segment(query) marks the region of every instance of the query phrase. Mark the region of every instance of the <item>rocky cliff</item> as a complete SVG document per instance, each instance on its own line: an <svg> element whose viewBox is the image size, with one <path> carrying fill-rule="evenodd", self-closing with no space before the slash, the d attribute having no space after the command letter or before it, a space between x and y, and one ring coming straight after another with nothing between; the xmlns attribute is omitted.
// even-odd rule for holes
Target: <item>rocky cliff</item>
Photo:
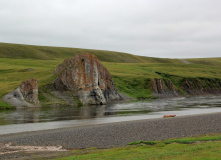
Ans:
<svg viewBox="0 0 221 160"><path fill-rule="evenodd" d="M32 107L39 106L38 93L38 87L37 80L33 78L32 79L25 81L24 81L19 85L20 86L3 97L4 102L5 101L11 105L17 107Z"/></svg>
<svg viewBox="0 0 221 160"><path fill-rule="evenodd" d="M73 97L77 97L84 105L95 104L106 104L118 100L122 99L115 88L113 79L109 72L100 62L96 57L91 54L80 54L71 59L66 59L61 65L57 66L54 73L57 77L53 82L54 89L60 92L64 92L68 91L72 93Z"/></svg>
<svg viewBox="0 0 221 160"><path fill-rule="evenodd" d="M167 79L160 79L154 78L156 79L153 79L151 83L152 89L155 95L156 96L161 98L166 97L171 97L178 96L177 90L176 90L174 85L171 80Z"/></svg>
<svg viewBox="0 0 221 160"><path fill-rule="evenodd" d="M221 93L221 80L219 79L213 78L215 79L203 78L188 78L183 80L181 85L184 92L190 95L195 95L212 94Z"/></svg>
<svg viewBox="0 0 221 160"><path fill-rule="evenodd" d="M165 98L172 97L190 95L201 95L216 94L220 94L221 92L221 81L220 79L212 78L183 78L179 77L178 79L180 80L175 80L175 78L173 76L172 78L170 77L172 80L164 78L159 79L153 79L150 84L153 92L156 97L162 98L167 97ZM174 82L171 81L173 80Z"/></svg>

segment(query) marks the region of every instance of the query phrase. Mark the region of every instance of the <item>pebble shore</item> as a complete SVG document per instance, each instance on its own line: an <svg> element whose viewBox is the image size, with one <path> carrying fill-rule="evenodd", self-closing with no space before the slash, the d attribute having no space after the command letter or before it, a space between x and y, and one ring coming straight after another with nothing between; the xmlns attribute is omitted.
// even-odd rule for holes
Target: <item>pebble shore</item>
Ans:
<svg viewBox="0 0 221 160"><path fill-rule="evenodd" d="M214 113L210 114L197 115L185 116L179 116L171 118L162 118L147 120L141 120L115 123L105 124L93 125L78 127L66 128L32 132L20 133L4 135L0 136L0 144L5 144L10 143L13 145L46 146L62 146L62 149L78 149L91 147L104 148L108 148L120 146L124 146L131 142L143 140L143 141L162 140L172 138L177 138L189 136L202 135L212 133L221 133L221 113Z"/></svg>

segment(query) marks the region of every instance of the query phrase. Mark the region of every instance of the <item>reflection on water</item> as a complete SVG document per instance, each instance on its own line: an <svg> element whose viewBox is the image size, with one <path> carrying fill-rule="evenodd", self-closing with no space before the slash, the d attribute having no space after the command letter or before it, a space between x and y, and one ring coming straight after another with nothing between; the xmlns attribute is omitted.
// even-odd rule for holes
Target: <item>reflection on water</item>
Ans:
<svg viewBox="0 0 221 160"><path fill-rule="evenodd" d="M45 108L44 107L40 108L26 108L9 111L1 111L0 114L0 123L1 125L8 124L31 123L44 122L55 121L70 120L74 120L89 119L97 117L97 118L105 116L106 112L105 111L107 106L86 106L82 107L57 107L53 108L49 107Z"/></svg>
<svg viewBox="0 0 221 160"><path fill-rule="evenodd" d="M98 106L71 107L67 107L45 108L46 107L38 108L28 108L6 111L0 111L0 125L18 124L25 123L31 123L46 122L55 121L76 120L80 120L102 118L112 118L114 117L119 119L119 117L128 116L150 115L156 112L169 111L175 111L186 110L196 108L201 109L205 109L221 107L221 96L212 96L208 97L202 97L180 98L168 99L149 101L143 101L117 104Z"/></svg>

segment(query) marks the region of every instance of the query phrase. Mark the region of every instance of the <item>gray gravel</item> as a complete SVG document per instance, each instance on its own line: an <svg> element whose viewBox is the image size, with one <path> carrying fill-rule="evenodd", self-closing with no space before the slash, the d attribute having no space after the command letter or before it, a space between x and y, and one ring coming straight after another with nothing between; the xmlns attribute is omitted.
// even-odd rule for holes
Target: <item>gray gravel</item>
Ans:
<svg viewBox="0 0 221 160"><path fill-rule="evenodd" d="M65 149L75 149L92 147L103 148L108 148L118 146L122 146L126 145L131 142L136 141L145 140L143 141L156 140L160 140L177 137L182 137L198 135L206 134L211 133L221 133L221 113L217 113L213 114L200 115L188 116L184 116L172 118L164 118L148 120L144 120L124 122L107 124L78 127L67 128L51 130L32 132L14 134L4 135L0 136L0 143L8 143L10 142L14 145L26 145L49 146L56 146L61 145Z"/></svg>

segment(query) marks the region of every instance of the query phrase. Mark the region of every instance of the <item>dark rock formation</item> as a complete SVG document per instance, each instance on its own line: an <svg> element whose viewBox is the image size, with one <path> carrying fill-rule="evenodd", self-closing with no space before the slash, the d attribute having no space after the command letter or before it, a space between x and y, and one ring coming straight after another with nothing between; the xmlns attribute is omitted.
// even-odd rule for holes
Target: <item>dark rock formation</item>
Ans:
<svg viewBox="0 0 221 160"><path fill-rule="evenodd" d="M38 97L38 89L37 80L33 78L27 81L24 81L20 84L18 88L9 93L3 97L3 100L12 105L13 106L18 107L22 107L26 106L29 107L33 107L37 106L39 102Z"/></svg>
<svg viewBox="0 0 221 160"><path fill-rule="evenodd" d="M160 98L166 98L179 96L190 95L201 95L216 94L220 94L221 92L221 81L220 79L200 78L183 78L185 79L180 78L179 82L178 80L178 84L179 84L177 88L175 86L172 82L171 80L162 78L163 79L153 79L151 83L151 86L155 96L159 97Z"/></svg>
<svg viewBox="0 0 221 160"><path fill-rule="evenodd" d="M100 61L96 57L91 54L80 54L75 56L75 57L71 59L67 59L60 65L56 67L55 73L57 76L53 83L54 88L60 92L69 91L73 93L73 96L77 97L84 105L91 104L105 104L109 103L113 101L122 99L115 88L113 79L108 70L101 65Z"/></svg>
<svg viewBox="0 0 221 160"><path fill-rule="evenodd" d="M197 78L190 78L188 79L184 79L181 85L184 92L185 92L190 95L196 95L213 94L217 94L221 93L221 80L219 79L200 78L196 79Z"/></svg>
<svg viewBox="0 0 221 160"><path fill-rule="evenodd" d="M153 79L152 84L152 89L156 96L159 97L171 97L178 96L178 94L173 83L171 83L173 82L167 79L159 79L155 78L157 79Z"/></svg>

